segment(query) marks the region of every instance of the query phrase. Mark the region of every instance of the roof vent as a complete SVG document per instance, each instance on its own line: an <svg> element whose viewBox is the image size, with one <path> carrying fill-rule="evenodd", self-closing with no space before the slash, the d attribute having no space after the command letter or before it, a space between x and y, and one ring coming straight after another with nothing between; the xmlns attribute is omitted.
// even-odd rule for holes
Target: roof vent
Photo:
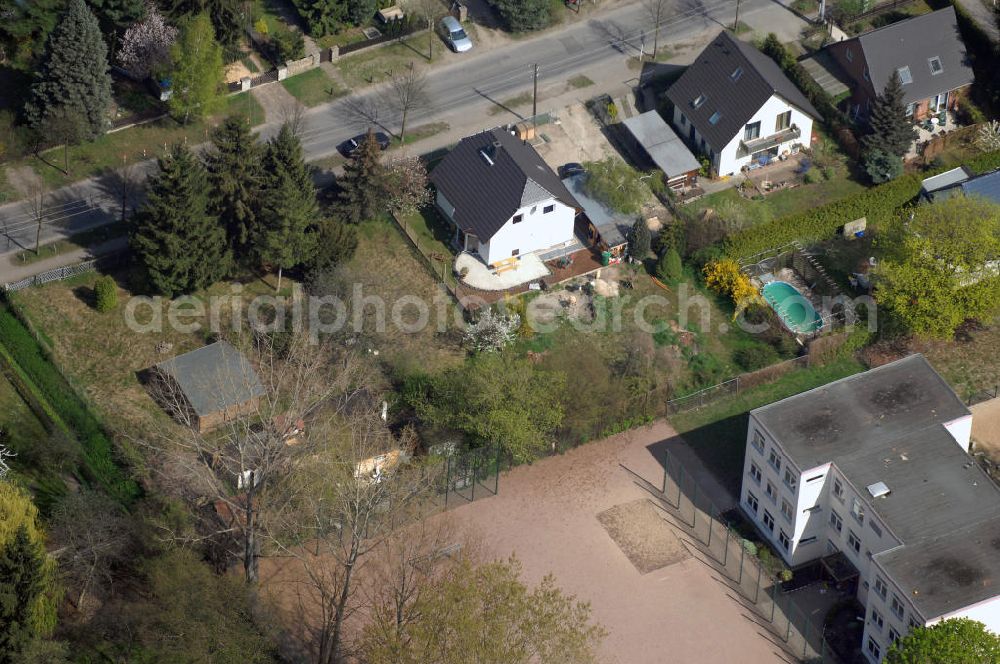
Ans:
<svg viewBox="0 0 1000 664"><path fill-rule="evenodd" d="M867 489L872 498L878 498L883 497L889 494L890 490L884 482L879 481L868 486Z"/></svg>
<svg viewBox="0 0 1000 664"><path fill-rule="evenodd" d="M486 146L480 150L480 153L490 166L494 165L497 153L501 146L501 144L498 140L494 140L491 144Z"/></svg>

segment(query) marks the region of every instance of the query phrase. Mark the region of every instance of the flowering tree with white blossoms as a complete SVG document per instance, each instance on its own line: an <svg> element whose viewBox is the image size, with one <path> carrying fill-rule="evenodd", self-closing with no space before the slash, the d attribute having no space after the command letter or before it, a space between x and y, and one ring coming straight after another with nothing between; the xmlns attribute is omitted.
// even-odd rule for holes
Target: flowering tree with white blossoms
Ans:
<svg viewBox="0 0 1000 664"><path fill-rule="evenodd" d="M15 454L8 449L4 444L0 444L0 480L5 479L10 469L6 460L15 456Z"/></svg>
<svg viewBox="0 0 1000 664"><path fill-rule="evenodd" d="M478 321L468 326L465 333L465 342L477 352L492 352L502 349L512 342L520 325L520 316L516 314L506 315L488 309L481 314Z"/></svg>
<svg viewBox="0 0 1000 664"><path fill-rule="evenodd" d="M132 76L141 80L169 66L171 60L170 49L178 35L178 29L168 24L163 16L151 2L147 7L146 17L130 26L125 32L122 38L122 45L117 57L119 65Z"/></svg>
<svg viewBox="0 0 1000 664"><path fill-rule="evenodd" d="M976 139L976 144L982 152L990 152L1000 150L1000 122L993 120L980 126Z"/></svg>

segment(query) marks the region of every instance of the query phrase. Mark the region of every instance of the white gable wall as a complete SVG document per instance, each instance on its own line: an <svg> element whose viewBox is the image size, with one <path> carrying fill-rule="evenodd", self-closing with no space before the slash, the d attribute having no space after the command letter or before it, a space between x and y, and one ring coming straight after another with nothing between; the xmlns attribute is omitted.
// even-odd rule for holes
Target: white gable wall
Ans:
<svg viewBox="0 0 1000 664"><path fill-rule="evenodd" d="M486 264L494 264L502 260L510 258L515 250L522 255L546 249L573 240L576 210L553 198L521 208L511 219L486 242L481 242L479 246L479 254ZM515 224L512 219L517 214L523 215L523 220ZM543 213L546 206L554 206L550 213Z"/></svg>
<svg viewBox="0 0 1000 664"><path fill-rule="evenodd" d="M812 129L812 118L777 95L772 95L746 124L750 124L761 121L760 137L763 138L776 133L775 126L777 116L789 110L792 111L791 124L798 126L801 132L800 137L783 143L778 149L779 154L790 149L792 145L798 143L807 148L810 146ZM732 175L738 172L751 161L750 155L737 158L740 142L743 137L743 127L738 133L719 153L717 160L717 172L721 175Z"/></svg>
<svg viewBox="0 0 1000 664"><path fill-rule="evenodd" d="M706 141L703 147L701 134L695 129L692 140L691 127L680 105L674 107L673 123L679 135L695 145L697 149L710 158L714 170L721 176L734 175L750 162L750 155L736 157L744 132L744 127L722 148L712 145ZM791 124L798 126L801 131L800 137L782 144L778 149L779 154L790 149L792 145L798 143L805 147L810 147L812 128L812 118L777 95L772 95L758 110L746 124L761 121L760 138L766 137L775 133L777 116L789 110L792 111Z"/></svg>

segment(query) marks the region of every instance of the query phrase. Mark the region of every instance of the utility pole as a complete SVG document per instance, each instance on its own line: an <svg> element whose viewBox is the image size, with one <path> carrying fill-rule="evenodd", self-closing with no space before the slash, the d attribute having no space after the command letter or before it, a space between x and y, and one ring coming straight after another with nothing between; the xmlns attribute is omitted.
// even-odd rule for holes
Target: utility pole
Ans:
<svg viewBox="0 0 1000 664"><path fill-rule="evenodd" d="M737 0L736 11L736 16L734 24L734 29L733 27L734 32L738 32L739 22L739 12L740 8L741 0Z"/></svg>
<svg viewBox="0 0 1000 664"><path fill-rule="evenodd" d="M538 64L536 63L533 67L533 113L532 115L533 127L537 127L537 110L538 88Z"/></svg>

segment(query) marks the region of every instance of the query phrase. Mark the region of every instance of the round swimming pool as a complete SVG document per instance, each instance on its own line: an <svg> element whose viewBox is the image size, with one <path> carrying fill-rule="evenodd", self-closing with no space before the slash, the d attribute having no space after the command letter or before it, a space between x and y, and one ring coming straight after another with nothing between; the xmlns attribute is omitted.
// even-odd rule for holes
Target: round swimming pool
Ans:
<svg viewBox="0 0 1000 664"><path fill-rule="evenodd" d="M792 285L783 281L772 281L763 286L762 293L765 300L776 312L789 330L798 333L807 334L815 332L822 327L822 319L809 300L804 296Z"/></svg>

